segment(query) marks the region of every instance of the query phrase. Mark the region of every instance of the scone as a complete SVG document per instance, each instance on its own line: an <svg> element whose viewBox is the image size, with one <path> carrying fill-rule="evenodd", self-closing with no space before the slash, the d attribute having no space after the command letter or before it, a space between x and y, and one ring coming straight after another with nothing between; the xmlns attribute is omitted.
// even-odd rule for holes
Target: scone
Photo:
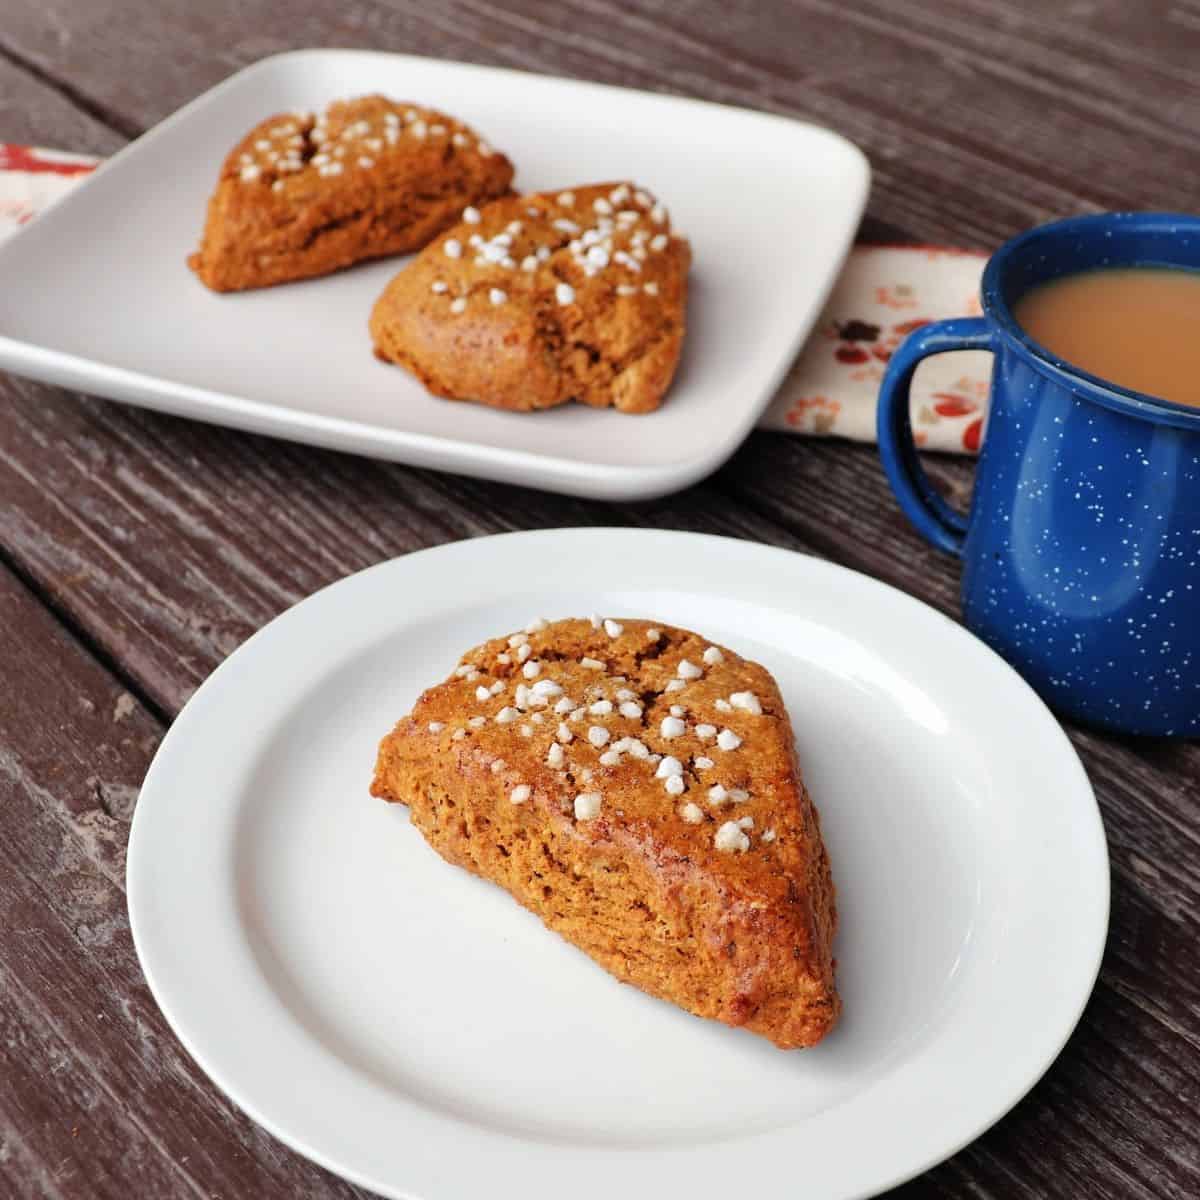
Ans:
<svg viewBox="0 0 1200 1200"><path fill-rule="evenodd" d="M200 249L187 260L202 282L219 292L256 288L330 273L363 260L414 251L458 220L464 205L484 202L508 192L514 172L511 163L464 124L438 111L373 95L331 104L322 116L291 114L272 116L252 129L227 156L211 199Z"/></svg>
<svg viewBox="0 0 1200 1200"><path fill-rule="evenodd" d="M437 396L521 411L551 408L572 400L638 414L659 407L674 375L684 341L689 242L672 232L667 212L651 195L630 183L608 183L559 192L506 197L483 208L466 208L462 221L429 246L393 279L374 307L369 326L378 358L407 367Z"/></svg>
<svg viewBox="0 0 1200 1200"><path fill-rule="evenodd" d="M832 948L837 919L833 885L817 814L801 779L791 728L778 688L766 669L690 632L641 620L533 621L524 632L490 641L469 652L448 680L428 690L380 745L371 793L409 806L412 821L440 856L496 883L616 977L705 1018L745 1028L786 1049L812 1046L829 1032L840 1014Z"/></svg>

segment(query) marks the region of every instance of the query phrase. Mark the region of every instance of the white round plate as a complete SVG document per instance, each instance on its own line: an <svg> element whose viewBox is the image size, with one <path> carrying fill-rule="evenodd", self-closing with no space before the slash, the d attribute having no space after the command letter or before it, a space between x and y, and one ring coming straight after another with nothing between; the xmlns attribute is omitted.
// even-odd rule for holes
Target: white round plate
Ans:
<svg viewBox="0 0 1200 1200"><path fill-rule="evenodd" d="M391 561L331 586L279 617L232 655L196 693L165 738L141 791L127 855L130 920L143 968L162 1010L191 1055L235 1102L292 1148L387 1197L454 1200L513 1195L525 1200L607 1200L626 1193L726 1200L756 1180L774 1190L801 1178L807 1200L865 1198L949 1156L1006 1112L1047 1069L1075 1025L1096 977L1108 920L1108 863L1103 829L1087 777L1063 732L1037 697L1003 661L953 622L895 589L822 561L744 542L670 532L572 529L475 539ZM367 795L377 742L425 687L444 678L467 647L532 619L592 613L650 617L697 630L764 663L778 679L794 723L803 769L821 814L839 897L838 971L845 1019L819 1048L786 1054L750 1034L699 1020L616 982L496 888L442 862L409 824L404 811Z"/></svg>

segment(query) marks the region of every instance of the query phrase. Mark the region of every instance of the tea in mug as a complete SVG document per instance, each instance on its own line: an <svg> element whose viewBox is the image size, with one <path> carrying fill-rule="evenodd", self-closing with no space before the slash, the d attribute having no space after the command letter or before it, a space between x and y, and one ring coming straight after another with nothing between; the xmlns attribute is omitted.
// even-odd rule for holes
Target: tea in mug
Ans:
<svg viewBox="0 0 1200 1200"><path fill-rule="evenodd" d="M1176 403L1200 407L1200 271L1170 268L1132 267L1093 269L1036 286L1017 301L1013 310L1018 324L1035 341L1058 358L1104 380Z"/></svg>

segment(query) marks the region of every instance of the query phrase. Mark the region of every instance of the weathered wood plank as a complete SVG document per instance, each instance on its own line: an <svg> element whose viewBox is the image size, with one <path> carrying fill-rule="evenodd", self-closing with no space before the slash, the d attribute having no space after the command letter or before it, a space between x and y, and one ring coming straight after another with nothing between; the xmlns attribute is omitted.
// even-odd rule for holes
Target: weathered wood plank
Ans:
<svg viewBox="0 0 1200 1200"><path fill-rule="evenodd" d="M282 444L101 402L78 399L23 381L0 378L0 398L6 435L0 447L0 491L9 502L0 529L7 552L165 712L174 714L199 681L244 638L287 606L329 582L387 557L449 540L511 529L602 523L702 529L806 548L802 541L708 487L652 504L614 508Z"/></svg>
<svg viewBox="0 0 1200 1200"><path fill-rule="evenodd" d="M343 1198L362 1194L287 1151L240 1114L216 1092L175 1041L142 979L129 933L124 894L124 851L138 787L161 732L160 724L79 646L11 573L0 567L0 653L6 685L0 691L0 806L5 818L0 844L0 1121L0 1195L58 1197L317 1195Z"/></svg>
<svg viewBox="0 0 1200 1200"><path fill-rule="evenodd" d="M4 59L0 50L0 141L39 145L99 155L110 155L126 143L126 138L109 127L86 114L62 95Z"/></svg>

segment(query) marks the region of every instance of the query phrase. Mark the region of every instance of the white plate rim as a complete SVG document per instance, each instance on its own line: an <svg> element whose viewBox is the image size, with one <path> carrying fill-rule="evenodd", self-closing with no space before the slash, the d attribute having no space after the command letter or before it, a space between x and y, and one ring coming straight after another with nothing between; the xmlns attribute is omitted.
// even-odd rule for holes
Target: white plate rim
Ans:
<svg viewBox="0 0 1200 1200"><path fill-rule="evenodd" d="M608 539L627 542L631 538L660 547L680 538L696 550L766 556L776 569L799 562L803 570L834 574L849 587L860 587L938 626L963 655L976 655L995 681L1003 680L1027 706L1026 719L1040 721L1043 732L1056 741L1077 781L1090 844L1079 848L1073 866L1090 870L1091 928L1078 931L1086 944L1078 964L1074 1002L1055 1017L1053 1035L1042 1038L1037 1064L980 1107L952 1138L940 1141L873 1180L868 1186L829 1194L840 1200L862 1200L909 1180L957 1153L1013 1109L1051 1066L1080 1020L1098 976L1107 938L1110 895L1107 841L1095 796L1073 746L1043 701L1002 658L954 621L906 593L846 567L784 549L717 536L679 531L599 528L568 528L501 534L447 544L383 562L325 587L272 620L219 665L193 696L165 736L146 777L130 832L127 863L127 885L131 933L146 979L170 1027L196 1062L234 1103L286 1145L325 1168L385 1196L439 1200L434 1192L414 1191L359 1167L278 1119L253 1096L246 1095L215 1056L178 1001L169 983L156 970L156 950L143 921L148 850L142 851L147 797L153 797L171 776L176 749L193 733L189 727L199 707L249 666L259 647L285 635L298 612L335 599L348 601L356 589L365 590L423 564L470 554L483 544L503 544L506 559L518 548L543 553L547 542L562 537L591 543L590 554ZM655 1157L675 1178L688 1159L675 1150L631 1151L536 1145L532 1151L573 1170L596 1171L603 1156L624 1157L624 1171L633 1163L643 1168ZM744 1138L760 1157L759 1167L802 1170L803 1164L787 1157L788 1130ZM512 1166L513 1139L451 1123L447 1126L479 1137L478 1151L502 1153ZM705 1172L722 1165L706 1154ZM824 1124L830 1114L824 1112L812 1120ZM470 1195L452 1187L445 1195Z"/></svg>
<svg viewBox="0 0 1200 1200"><path fill-rule="evenodd" d="M614 501L649 499L680 490L712 473L734 453L766 409L816 321L850 249L868 199L872 172L864 152L848 138L822 125L777 114L692 98L467 62L438 60L456 71L551 79L592 94L633 93L669 106L732 111L784 127L799 127L839 148L851 178L853 200L825 278L812 291L807 311L799 312L791 341L780 343L775 366L756 400L702 453L687 461L657 465L622 466L565 459L549 454L500 448L479 442L382 427L237 396L109 364L0 333L0 367L46 384L91 393L174 415L333 449L513 483L538 485L567 494ZM221 80L108 158L42 218L43 222L87 204L93 181L164 137L217 96L282 63L301 61L308 57L351 56L426 63L430 58L382 51L309 48L269 55ZM0 250L0 273L4 269L5 252L33 228L15 233Z"/></svg>

